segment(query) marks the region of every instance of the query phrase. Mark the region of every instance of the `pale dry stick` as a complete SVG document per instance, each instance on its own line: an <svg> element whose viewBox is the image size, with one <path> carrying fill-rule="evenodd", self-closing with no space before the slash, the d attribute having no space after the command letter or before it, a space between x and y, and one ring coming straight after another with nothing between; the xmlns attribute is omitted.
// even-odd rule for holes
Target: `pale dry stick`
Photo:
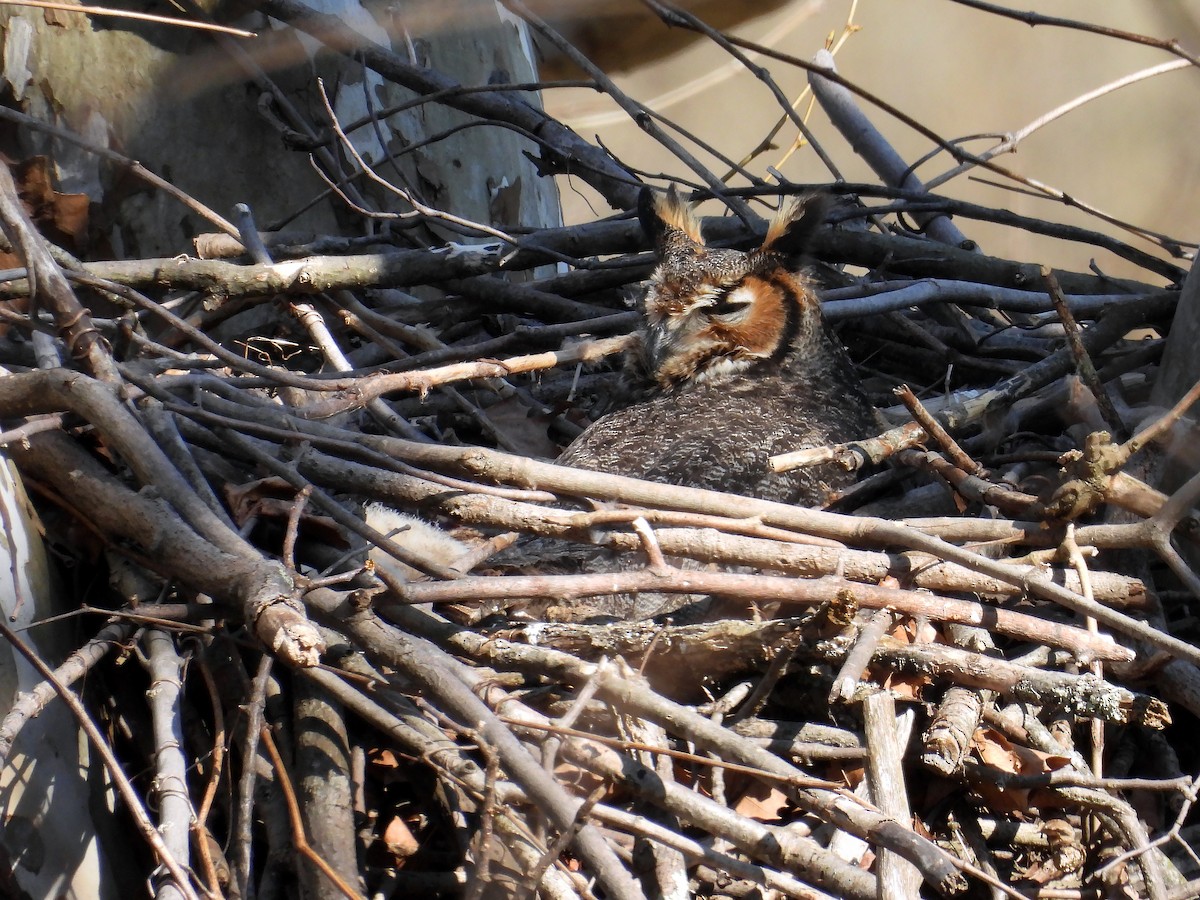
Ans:
<svg viewBox="0 0 1200 900"><path fill-rule="evenodd" d="M833 462L850 471L855 471L867 465L875 465L906 449L917 447L929 440L929 435L919 424L911 422L892 429L878 436L860 441L798 450L772 456L768 460L774 472L786 472L798 468Z"/></svg>
<svg viewBox="0 0 1200 900"><path fill-rule="evenodd" d="M333 379L313 378L275 367L258 364L226 348L160 304L133 289L102 278L96 278L81 272L69 272L68 276L76 283L115 295L129 301L161 318L221 363L227 366L235 372L242 372L264 379L267 383L315 391L337 391L353 387L358 382L356 378Z"/></svg>
<svg viewBox="0 0 1200 900"><path fill-rule="evenodd" d="M402 330L417 340L417 346L426 351L448 349L428 328L409 326L392 322L384 316L369 310L348 291L337 291L334 297L332 305L346 326L386 351L392 359L409 364L388 363L388 371L417 369L407 352L374 326L386 324L389 331ZM501 448L515 452L519 449L505 432L497 427L485 410L468 399L460 390L445 385L441 391L454 403L477 422L488 438ZM507 399L520 392L504 379L489 379L481 383L502 398ZM462 356L465 359L477 358L481 353Z"/></svg>
<svg viewBox="0 0 1200 900"><path fill-rule="evenodd" d="M297 412L307 418L323 418L364 406L385 394L397 392L425 393L434 387L461 380L501 377L577 363L591 363L628 349L633 338L627 335L604 339L578 342L559 350L514 357L503 360L464 362L431 369L369 376L360 380L355 386L297 408Z"/></svg>
<svg viewBox="0 0 1200 900"><path fill-rule="evenodd" d="M661 724L630 716L619 716L618 726L624 735L645 748L634 751L634 758L664 784L676 782L675 764L671 759L659 754L660 750L669 748L670 738ZM646 842L642 851L651 857L644 867L651 870L656 899L665 900L688 900L693 896L689 889L689 880L685 858L679 850L654 842ZM724 798L721 783L714 777L713 795L720 803ZM666 822L672 822L673 817L667 817ZM715 775L721 770L713 770Z"/></svg>
<svg viewBox="0 0 1200 900"><path fill-rule="evenodd" d="M1135 652L1114 642L1108 635L1090 635L1086 630L1002 608L985 607L980 604L926 593L850 582L832 575L817 579L797 579L735 573L695 571L669 568L658 571L645 570L583 575L469 576L446 582L415 582L400 586L401 599L409 605L522 598L555 600L566 603L586 597L620 593L647 592L715 594L766 603L816 605L844 600L868 609L890 610L896 613L978 626L1026 640L1063 647L1089 659L1131 661Z"/></svg>
<svg viewBox="0 0 1200 900"><path fill-rule="evenodd" d="M1125 460L1164 435L1177 423L1200 398L1200 380L1180 398L1170 410L1125 442L1121 448Z"/></svg>
<svg viewBox="0 0 1200 900"><path fill-rule="evenodd" d="M90 6L46 0L3 0L3 6L16 6L47 9L80 13L91 15L124 18L199 30L220 32L227 35L246 38L258 37L255 32L209 23L199 22L166 16L122 10L104 7Z"/></svg>
<svg viewBox="0 0 1200 900"><path fill-rule="evenodd" d="M737 535L808 547L846 550L845 545L841 542L822 539L768 526L754 518L739 520L721 516L626 507L622 508L604 508L583 512L547 508L546 522L579 530L601 529L615 525L632 525L639 518L659 527L681 526L699 535L701 529L718 531L731 535Z"/></svg>
<svg viewBox="0 0 1200 900"><path fill-rule="evenodd" d="M1063 547L1067 553L1069 561L1079 575L1083 596L1089 599L1093 599L1090 580L1090 571L1085 558L1085 551L1090 551L1087 555L1095 556L1097 551L1093 548L1081 548L1075 539L1075 523L1067 523ZM1093 774L1100 778L1103 774L1103 764L1104 730L1103 725L1099 720L1093 719L1090 727L1092 743L1091 766ZM1098 660L1092 663L1091 671L1098 678L1103 678L1103 664ZM1099 633L1096 620L1089 616L1085 619L1088 631L1094 634Z"/></svg>
<svg viewBox="0 0 1200 900"><path fill-rule="evenodd" d="M895 699L887 689L870 693L863 701L864 729L868 751L866 758L867 779L871 798L881 811L892 816L898 822L911 828L912 817L903 769L904 744L899 740ZM878 860L879 897L888 900L919 900L921 874L917 868L890 850L880 849ZM915 715L910 709L904 716L910 719ZM906 731L911 732L911 723Z"/></svg>
<svg viewBox="0 0 1200 900"><path fill-rule="evenodd" d="M1005 484L999 484L965 471L933 451L907 449L899 452L896 457L901 464L936 475L967 500L995 507L1006 515L1032 521L1039 521L1046 518L1045 507L1036 496L1019 491ZM971 461L971 469L977 469L979 465Z"/></svg>
<svg viewBox="0 0 1200 900"><path fill-rule="evenodd" d="M154 793L158 801L159 829L165 843L181 866L189 866L189 827L194 815L187 784L187 761L184 755L181 706L183 661L175 647L173 638L168 632L152 627L144 634L148 652L144 664L150 677L147 699L150 707L155 752ZM184 895L177 885L166 883L158 887L155 900L174 900Z"/></svg>
<svg viewBox="0 0 1200 900"><path fill-rule="evenodd" d="M984 705L994 702L995 692L978 690L952 684L945 692L930 723L923 736L923 749L919 759L925 766L948 778L960 772L974 735L982 718Z"/></svg>
<svg viewBox="0 0 1200 900"><path fill-rule="evenodd" d="M1075 568L1079 575L1083 595L1091 600L1090 572L1085 559L1084 548L1080 547L1075 538L1075 523L1070 521L1067 525L1063 546L1067 553L1069 561ZM1092 774L1098 778L1103 777L1104 746L1105 724L1098 717L1092 717L1089 722L1091 753L1090 763ZM1098 824L1091 815L1083 818L1083 829L1085 837L1089 842L1093 839ZM1089 669L1098 678L1103 678L1103 664L1099 661L1094 661ZM1090 633L1098 632L1096 620L1089 616L1085 620ZM1052 293L1057 287L1056 283L1049 280ZM1097 551L1093 548L1086 548L1094 556Z"/></svg>
<svg viewBox="0 0 1200 900"><path fill-rule="evenodd" d="M977 154L978 159L989 160L998 155L1014 152L1022 141L1041 128L1094 100L1132 84L1178 69L1191 67L1191 63L1186 60L1178 60L1147 68L1115 80L1083 94L1049 111L1016 131L1005 134L1000 143ZM979 164L972 160L960 164L925 182L926 190L932 190L958 176L975 168Z"/></svg>
<svg viewBox="0 0 1200 900"><path fill-rule="evenodd" d="M633 530L641 540L642 548L648 559L650 571L655 572L669 572L670 566L667 562L653 530L644 516L638 516L630 523Z"/></svg>
<svg viewBox="0 0 1200 900"><path fill-rule="evenodd" d="M289 304L290 311L303 326L320 351L328 366L335 371L349 372L353 367L342 351L321 314L312 303L294 301ZM236 206L236 217L242 241L258 265L272 265L273 261L260 237L249 207L243 203ZM411 439L423 439L424 435L379 399L375 399L365 404L368 410L376 420L395 433Z"/></svg>
<svg viewBox="0 0 1200 900"><path fill-rule="evenodd" d="M1091 716L1119 723L1131 723L1160 731L1172 722L1166 702L1102 680L1089 672L1081 675L1042 669L944 645L911 645L886 637L879 642L879 662L901 673L913 673L926 678L944 679L953 683L1000 693L1033 703L1051 706L1070 715Z"/></svg>
<svg viewBox="0 0 1200 900"><path fill-rule="evenodd" d="M853 645L845 657L841 667L835 676L828 700L831 707L836 704L849 702L854 699L863 676L876 650L880 640L893 624L893 608L885 607L876 610L870 617L865 626L860 628Z"/></svg>
<svg viewBox="0 0 1200 900"><path fill-rule="evenodd" d="M1112 793L1126 791L1182 792L1185 796L1194 785L1194 779L1190 776L1160 779L1136 778L1095 777L1071 768L1064 768L1048 771L1017 774L1004 771L992 770L982 764L972 763L971 768L976 775L984 773L1000 787L1026 788L1045 787L1080 787ZM1161 842L1161 837L1155 843Z"/></svg>
<svg viewBox="0 0 1200 900"><path fill-rule="evenodd" d="M46 683L51 684L78 723L101 760L136 827L162 865L170 873L175 885L186 900L199 900L188 874L175 858L154 825L141 801L108 743L89 715L81 700L55 676L53 670L0 617L0 637L17 650L34 668Z"/></svg>
<svg viewBox="0 0 1200 900"><path fill-rule="evenodd" d="M120 285L162 289L194 290L215 294L226 300L282 294L291 295L315 294L336 290L412 286L498 272L503 259L497 243L467 245L459 244L423 249L398 249L345 256L325 255L286 260L268 266L184 257L139 259L83 263L82 275L106 279ZM1 285L4 297L19 296L28 292L28 285L18 279Z"/></svg>

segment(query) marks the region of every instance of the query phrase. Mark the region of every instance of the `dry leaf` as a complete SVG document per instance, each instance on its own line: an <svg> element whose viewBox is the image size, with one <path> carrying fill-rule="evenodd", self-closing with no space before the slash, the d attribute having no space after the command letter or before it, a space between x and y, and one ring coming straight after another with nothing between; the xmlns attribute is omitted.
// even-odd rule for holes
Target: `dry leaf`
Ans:
<svg viewBox="0 0 1200 900"><path fill-rule="evenodd" d="M1069 757L1050 754L1012 743L1005 735L993 728L979 728L972 739L971 749L983 765L1008 774L1018 775L1041 774L1063 768L1071 763ZM1037 792L1027 788L1001 787L985 780L979 780L973 786L985 799L993 809L1009 812L1018 812L1038 807L1035 800L1043 800L1052 795L1045 791Z"/></svg>
<svg viewBox="0 0 1200 900"><path fill-rule="evenodd" d="M789 808L790 802L786 795L775 786L755 779L748 785L746 790L734 805L734 810L739 814L763 823L780 822L783 809Z"/></svg>
<svg viewBox="0 0 1200 900"><path fill-rule="evenodd" d="M71 194L61 193L54 189L51 167L45 156L34 156L20 163L14 173L19 195L39 231L48 239L75 254L86 249L88 232L90 200L86 194Z"/></svg>

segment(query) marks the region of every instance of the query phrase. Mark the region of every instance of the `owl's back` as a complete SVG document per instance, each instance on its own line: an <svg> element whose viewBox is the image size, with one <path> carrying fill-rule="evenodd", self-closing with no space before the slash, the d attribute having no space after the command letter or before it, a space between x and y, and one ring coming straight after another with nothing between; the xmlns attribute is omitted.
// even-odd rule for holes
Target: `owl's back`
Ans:
<svg viewBox="0 0 1200 900"><path fill-rule="evenodd" d="M824 505L833 493L851 485L854 476L837 466L816 466L779 474L771 470L768 457L798 449L858 440L876 433L876 415L850 373L848 361L822 356L806 364L778 365L728 381L700 381L666 392L605 416L588 428L559 458L561 464L643 478L652 481L731 492L769 500L813 506Z"/></svg>

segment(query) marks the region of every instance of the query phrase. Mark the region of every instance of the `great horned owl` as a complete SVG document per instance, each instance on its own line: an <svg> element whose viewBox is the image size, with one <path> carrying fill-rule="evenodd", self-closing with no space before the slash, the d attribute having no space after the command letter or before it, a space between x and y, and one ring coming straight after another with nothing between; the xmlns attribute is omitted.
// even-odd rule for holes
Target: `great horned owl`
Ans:
<svg viewBox="0 0 1200 900"><path fill-rule="evenodd" d="M562 464L674 484L720 490L765 499L819 506L854 479L849 473L829 465L775 474L767 458L787 451L861 439L876 433L876 414L862 392L843 347L825 325L817 298L799 267L801 255L825 217L829 202L821 195L808 196L784 207L769 227L763 245L749 252L705 246L693 211L673 189L657 202L644 190L638 207L642 225L654 241L660 259L646 294L640 356L650 386L646 399L602 417L578 437L558 459Z"/></svg>

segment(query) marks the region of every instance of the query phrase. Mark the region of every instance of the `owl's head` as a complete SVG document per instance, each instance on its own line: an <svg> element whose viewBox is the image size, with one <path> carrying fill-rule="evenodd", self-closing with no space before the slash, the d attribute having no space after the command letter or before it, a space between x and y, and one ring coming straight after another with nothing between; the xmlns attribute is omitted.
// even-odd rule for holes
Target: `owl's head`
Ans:
<svg viewBox="0 0 1200 900"><path fill-rule="evenodd" d="M646 232L653 239L659 258L645 298L644 364L661 388L671 389L690 381L729 378L765 361L782 359L800 338L822 330L819 302L799 270L800 260L816 228L824 221L829 201L824 195L809 195L783 207L770 226L761 246L748 252L705 246L694 212L673 188L657 200L648 189L639 197L639 217Z"/></svg>

